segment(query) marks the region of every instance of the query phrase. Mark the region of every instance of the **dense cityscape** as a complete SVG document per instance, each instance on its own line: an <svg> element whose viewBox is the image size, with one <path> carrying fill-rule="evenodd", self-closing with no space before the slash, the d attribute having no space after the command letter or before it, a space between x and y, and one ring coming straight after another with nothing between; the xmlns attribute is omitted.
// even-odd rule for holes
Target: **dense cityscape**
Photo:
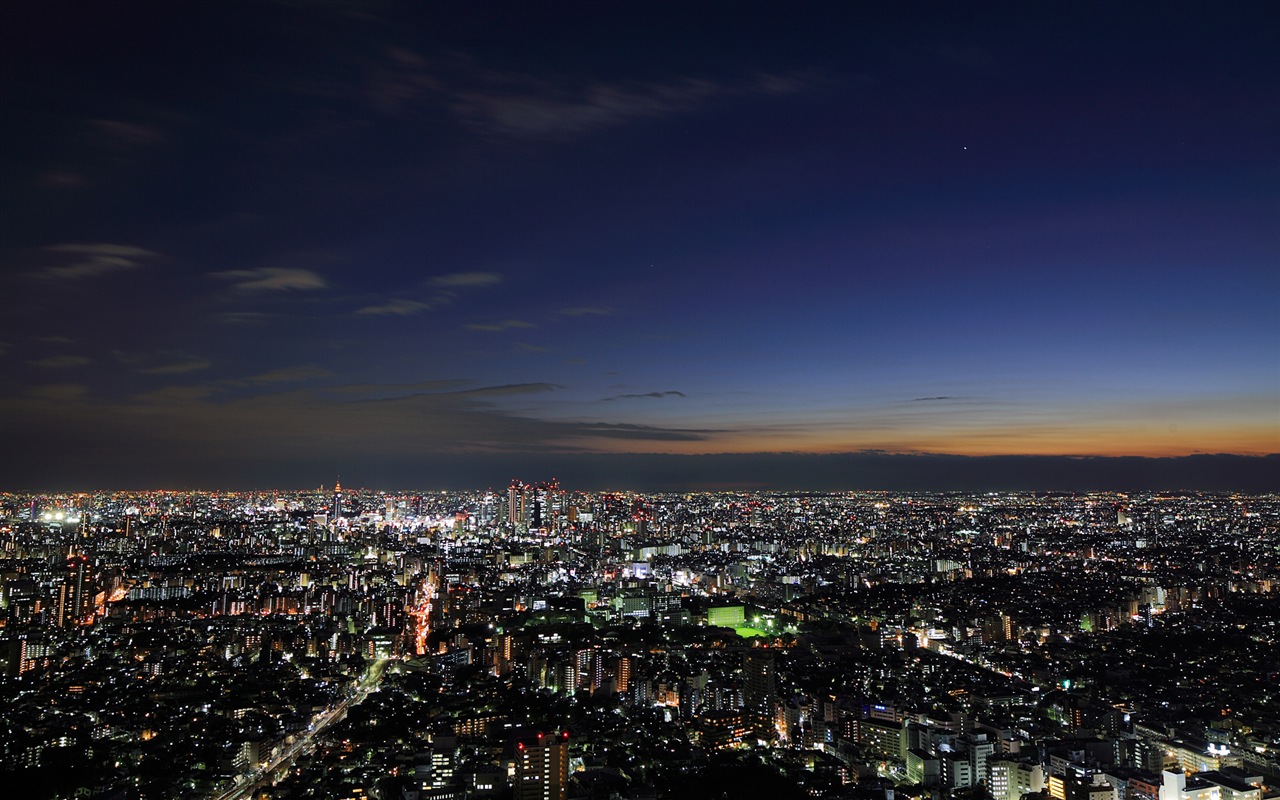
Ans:
<svg viewBox="0 0 1280 800"><path fill-rule="evenodd" d="M0 769L22 797L452 800L456 798L963 798L1005 800L1259 800L1280 795L1280 497L1209 494L592 493L518 480L498 491L401 493L330 486L304 492L154 492L0 496Z"/></svg>
<svg viewBox="0 0 1280 800"><path fill-rule="evenodd" d="M896 0L484 0L12 0L0 4L0 195L0 442L0 800L1280 800L1280 254L1276 223L1280 5L1274 0L1127 2Z"/></svg>

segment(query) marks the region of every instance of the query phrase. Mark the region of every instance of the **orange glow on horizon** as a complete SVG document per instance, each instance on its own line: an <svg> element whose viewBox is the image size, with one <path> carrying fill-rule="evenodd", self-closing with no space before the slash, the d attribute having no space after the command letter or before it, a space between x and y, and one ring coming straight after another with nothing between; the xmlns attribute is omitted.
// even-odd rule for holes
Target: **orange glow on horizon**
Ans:
<svg viewBox="0 0 1280 800"><path fill-rule="evenodd" d="M1199 454L1226 454L1257 457L1280 452L1280 425L1218 426L1210 424L1195 426L1124 425L1115 423L1091 426L1041 425L1036 424L949 430L938 429L888 434L882 430L861 434L847 430L753 431L711 435L700 441L641 441L591 440L599 452L660 453L688 455L767 453L831 454L881 451L891 454L926 454L977 456L1181 457Z"/></svg>

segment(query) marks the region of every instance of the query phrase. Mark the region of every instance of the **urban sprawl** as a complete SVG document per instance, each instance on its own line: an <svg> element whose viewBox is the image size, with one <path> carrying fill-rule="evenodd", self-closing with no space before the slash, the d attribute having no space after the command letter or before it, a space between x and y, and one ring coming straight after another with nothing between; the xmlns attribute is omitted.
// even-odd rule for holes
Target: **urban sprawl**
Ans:
<svg viewBox="0 0 1280 800"><path fill-rule="evenodd" d="M554 482L513 482L503 490L394 492L328 486L305 492L0 493L0 787L5 797L121 800L296 798L407 800L622 798L798 798L878 800L1263 800L1280 794L1280 497L1209 494L953 494L754 492L663 494L573 491Z"/></svg>

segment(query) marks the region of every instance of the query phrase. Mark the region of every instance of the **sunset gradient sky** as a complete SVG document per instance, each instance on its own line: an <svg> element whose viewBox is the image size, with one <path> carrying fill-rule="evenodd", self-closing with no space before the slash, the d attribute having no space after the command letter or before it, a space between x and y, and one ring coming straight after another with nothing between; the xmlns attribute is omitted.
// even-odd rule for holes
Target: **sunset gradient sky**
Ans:
<svg viewBox="0 0 1280 800"><path fill-rule="evenodd" d="M0 228L5 313L0 326L0 488L316 485L462 486L558 476L588 489L621 483L878 487L880 464L910 465L894 488L970 486L986 467L950 456L1042 456L990 474L991 488L1077 488L1119 474L1163 488L1204 488L1235 479L1277 490L1277 458L1190 461L1175 473L1129 458L1125 472L1054 472L1053 458L1280 453L1280 56L1275 3L326 3L12 2L0 11L4 224Z"/></svg>

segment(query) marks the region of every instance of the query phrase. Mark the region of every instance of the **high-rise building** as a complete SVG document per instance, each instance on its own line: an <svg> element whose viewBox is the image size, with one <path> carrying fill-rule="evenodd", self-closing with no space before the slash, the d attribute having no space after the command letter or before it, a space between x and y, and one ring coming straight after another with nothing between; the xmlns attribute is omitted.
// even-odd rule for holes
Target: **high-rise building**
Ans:
<svg viewBox="0 0 1280 800"><path fill-rule="evenodd" d="M516 528L526 524L526 503L528 495L528 487L518 480L514 478L508 488L507 521L511 527Z"/></svg>
<svg viewBox="0 0 1280 800"><path fill-rule="evenodd" d="M88 615L91 596L88 574L89 564L87 556L76 554L68 558L67 564L68 572L63 583L58 588L56 615L56 623L60 628L79 624Z"/></svg>
<svg viewBox="0 0 1280 800"><path fill-rule="evenodd" d="M567 731L557 734L539 733L533 738L519 740L516 747L514 800L566 800L568 775L568 743L569 735Z"/></svg>
<svg viewBox="0 0 1280 800"><path fill-rule="evenodd" d="M1003 756L988 759L986 763L986 779L988 790L994 800L1019 800L1024 794L1041 792L1045 786L1044 771L1040 764L1024 759Z"/></svg>
<svg viewBox="0 0 1280 800"><path fill-rule="evenodd" d="M453 736L438 735L433 738L431 754L430 771L430 787L436 789L447 787L455 784L455 776L457 745L457 738Z"/></svg>
<svg viewBox="0 0 1280 800"><path fill-rule="evenodd" d="M616 672L616 692L623 695L627 694L631 684L632 660L630 656L620 656L617 661Z"/></svg>
<svg viewBox="0 0 1280 800"><path fill-rule="evenodd" d="M527 530L551 529L557 527L557 522L564 514L564 492L556 480L547 483L527 484L515 478L508 487L507 512L507 524L513 528Z"/></svg>
<svg viewBox="0 0 1280 800"><path fill-rule="evenodd" d="M777 703L776 665L773 652L765 650L753 650L746 655L744 663L744 709L757 739L771 739L775 732L775 714Z"/></svg>

